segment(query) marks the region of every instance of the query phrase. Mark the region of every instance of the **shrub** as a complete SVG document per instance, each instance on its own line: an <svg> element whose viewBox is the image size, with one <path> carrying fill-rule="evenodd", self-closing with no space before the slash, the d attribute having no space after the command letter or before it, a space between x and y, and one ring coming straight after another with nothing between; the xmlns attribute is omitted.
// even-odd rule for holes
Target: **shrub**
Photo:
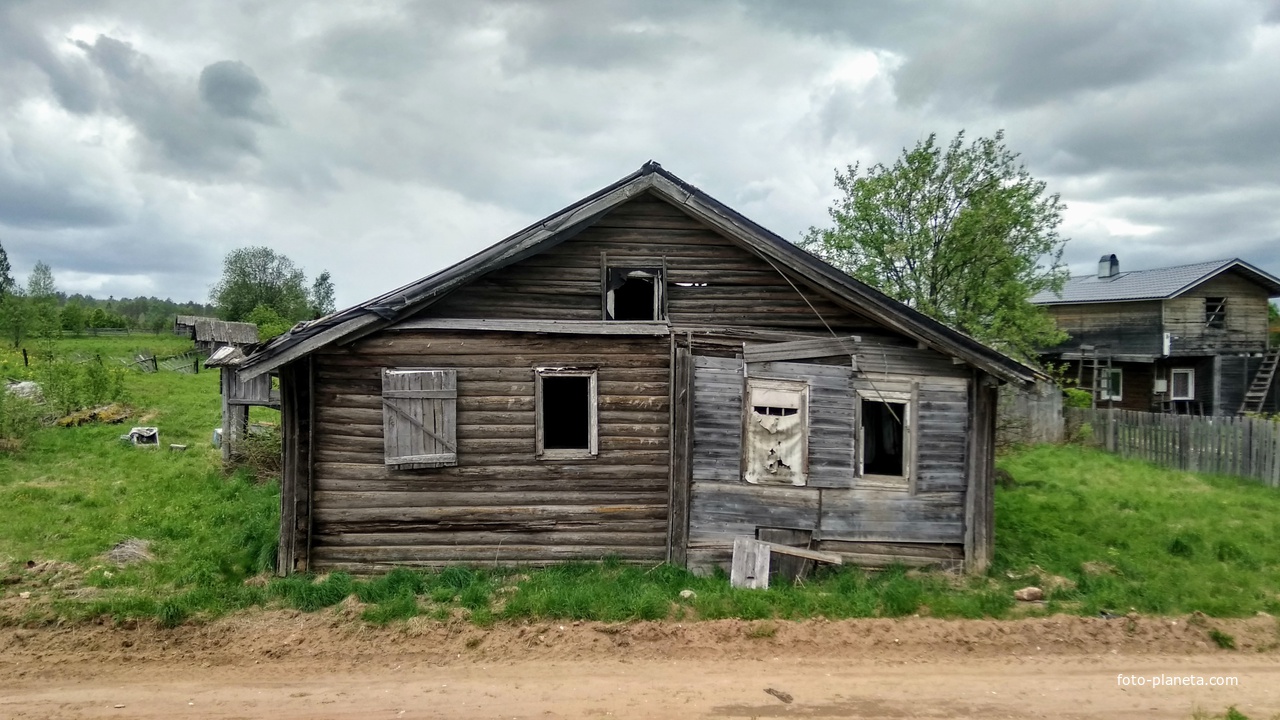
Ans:
<svg viewBox="0 0 1280 720"><path fill-rule="evenodd" d="M31 400L11 394L0 383L0 452L16 450L40 425L41 412L38 406Z"/></svg>
<svg viewBox="0 0 1280 720"><path fill-rule="evenodd" d="M99 406L121 401L125 394L124 387L125 367L109 367L99 357L80 363L54 356L50 352L35 367L35 375L50 411L60 416L69 414L81 409Z"/></svg>
<svg viewBox="0 0 1280 720"><path fill-rule="evenodd" d="M1076 388L1066 388L1063 390L1064 400L1064 407L1073 408L1082 408L1086 409L1092 407L1092 396L1090 392Z"/></svg>

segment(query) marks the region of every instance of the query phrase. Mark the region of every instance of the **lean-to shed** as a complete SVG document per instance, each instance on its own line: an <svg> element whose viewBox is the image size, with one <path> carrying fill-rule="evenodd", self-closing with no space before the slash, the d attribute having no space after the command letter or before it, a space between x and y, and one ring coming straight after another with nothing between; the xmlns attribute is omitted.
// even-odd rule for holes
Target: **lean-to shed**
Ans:
<svg viewBox="0 0 1280 720"><path fill-rule="evenodd" d="M640 170L445 270L333 315L297 327L248 356L238 367L241 380L279 372L284 445L279 570L356 570L471 562L536 563L615 556L628 561L668 561L701 569L729 563L735 536L759 537L842 554L850 562L986 566L992 551L992 453L997 383L1032 383L1034 371L858 282L742 216L652 162Z"/></svg>

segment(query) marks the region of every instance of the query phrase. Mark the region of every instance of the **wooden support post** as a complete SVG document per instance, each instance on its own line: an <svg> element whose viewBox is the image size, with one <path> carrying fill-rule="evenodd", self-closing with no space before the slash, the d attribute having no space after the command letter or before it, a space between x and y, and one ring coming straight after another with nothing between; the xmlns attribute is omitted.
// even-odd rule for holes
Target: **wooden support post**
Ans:
<svg viewBox="0 0 1280 720"><path fill-rule="evenodd" d="M970 407L971 427L968 466L968 483L966 495L965 530L965 569L972 574L985 572L993 558L994 546L994 450L998 397L998 388L993 378L981 372L975 372L971 387Z"/></svg>
<svg viewBox="0 0 1280 720"><path fill-rule="evenodd" d="M280 532L277 560L277 575L287 575L293 572L306 572L309 568L311 471L312 365L309 357L282 367L280 371L282 452Z"/></svg>
<svg viewBox="0 0 1280 720"><path fill-rule="evenodd" d="M676 346L674 355L675 361L672 369L671 404L672 442L670 484L670 519L668 543L668 559L674 566L687 567L688 522L690 509L693 396L693 359L690 348Z"/></svg>

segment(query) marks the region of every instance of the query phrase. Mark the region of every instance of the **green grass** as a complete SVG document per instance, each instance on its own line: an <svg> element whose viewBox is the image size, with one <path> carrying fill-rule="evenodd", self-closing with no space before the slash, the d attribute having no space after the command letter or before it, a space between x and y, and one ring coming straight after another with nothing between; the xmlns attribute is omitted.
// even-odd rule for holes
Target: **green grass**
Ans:
<svg viewBox="0 0 1280 720"><path fill-rule="evenodd" d="M1014 476L1019 487L997 491L997 536L995 572L1018 571L1033 565L1075 581L1078 588L1053 593L1050 604L1079 603L1079 611L1089 615L1104 610L1164 614L1200 611L1210 616L1227 617L1280 612L1280 492L1243 479L1176 472L1077 447L1038 447L1007 458L1000 464Z"/></svg>
<svg viewBox="0 0 1280 720"><path fill-rule="evenodd" d="M1173 472L1076 447L1029 448L1002 460L1018 487L997 490L997 556L991 573L981 577L909 572L900 567L874 574L846 567L821 572L801 586L780 586L761 591L731 589L723 574L701 578L671 566L640 567L608 559L539 569L453 567L437 572L398 570L378 578L359 579L340 573L245 582L272 569L276 544L278 488L243 471L226 475L208 439L219 422L217 374L128 373L126 389L137 414L123 425L40 429L13 455L0 454L0 576L21 575L26 560L72 563L61 576L0 585L0 623L80 620L107 615L118 619L151 618L168 627L259 605L322 612L353 601L365 622L382 625L420 616L442 620L461 617L479 625L528 619L621 621L738 618L756 621L752 637L768 638L775 619L897 617L919 614L957 618L1007 617L1016 613L1012 590L1038 581L1036 573L1067 578L1035 612L1183 614L1198 610L1214 618L1280 612L1280 492L1241 480ZM142 418L160 428L162 445L187 444L186 453L139 449L120 443L118 436ZM133 536L151 541L154 560L122 568L104 562L103 552ZM61 340L67 352L134 352L142 336ZM276 412L258 408L255 419L279 421ZM13 602L24 590L33 592L33 602Z"/></svg>

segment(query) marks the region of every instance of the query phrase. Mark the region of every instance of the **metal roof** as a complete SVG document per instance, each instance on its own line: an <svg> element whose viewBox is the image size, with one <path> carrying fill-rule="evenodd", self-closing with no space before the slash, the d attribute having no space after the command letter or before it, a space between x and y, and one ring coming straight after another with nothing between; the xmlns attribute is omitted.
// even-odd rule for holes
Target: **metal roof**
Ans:
<svg viewBox="0 0 1280 720"><path fill-rule="evenodd" d="M1070 277L1059 294L1047 289L1030 298L1033 304L1050 305L1059 304L1117 302L1172 298L1213 277L1229 270L1236 270L1267 289L1272 296L1280 295L1280 279L1237 258L1153 269L1121 272L1112 277L1100 278L1095 274Z"/></svg>

